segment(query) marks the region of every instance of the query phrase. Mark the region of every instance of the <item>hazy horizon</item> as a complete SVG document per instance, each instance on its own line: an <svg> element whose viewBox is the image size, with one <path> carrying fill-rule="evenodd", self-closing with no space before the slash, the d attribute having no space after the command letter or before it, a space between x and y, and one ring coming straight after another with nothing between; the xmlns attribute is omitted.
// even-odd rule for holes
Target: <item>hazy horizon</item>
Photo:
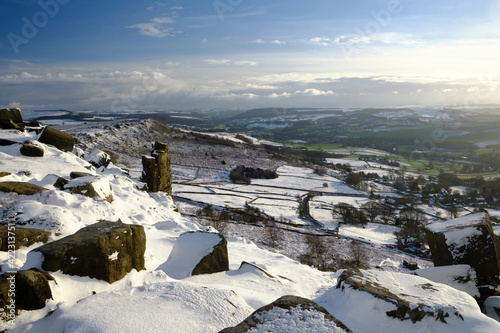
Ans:
<svg viewBox="0 0 500 333"><path fill-rule="evenodd" d="M0 24L4 33L0 43L0 106L27 109L61 109L106 111L141 110L249 109L263 107L291 108L304 107L334 108L463 106L468 107L500 103L498 91L500 46L500 4L492 0L476 2L458 1L365 0L349 3L318 0L305 3L300 1L269 1L218 0L194 4L185 0L157 1L142 3L131 1L81 2L73 0L5 0L3 4L4 18Z"/></svg>

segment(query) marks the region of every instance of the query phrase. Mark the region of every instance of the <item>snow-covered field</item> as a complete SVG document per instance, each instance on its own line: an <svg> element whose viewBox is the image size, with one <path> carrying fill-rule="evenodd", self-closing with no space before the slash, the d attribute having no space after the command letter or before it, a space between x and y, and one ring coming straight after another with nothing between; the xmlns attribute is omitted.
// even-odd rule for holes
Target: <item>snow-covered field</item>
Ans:
<svg viewBox="0 0 500 333"><path fill-rule="evenodd" d="M355 332L500 332L500 324L480 313L476 303L469 295L438 283L431 285L440 292L435 296L415 286L434 283L405 273L401 263L411 257L401 253L389 251L380 244L393 244L392 228L370 223L365 228L341 226L340 234L369 242L369 264L381 269L367 271L383 288L420 299L437 309L455 307L464 315L463 319L451 318L447 324L428 318L416 323L390 318L385 314L395 306L358 290L336 288L341 272L323 272L298 262L295 258L304 253L304 235L283 229L283 248L279 251L262 245L265 235L261 226L231 224L228 229L229 271L209 275L183 276L164 268L180 235L186 232L207 229L201 225L175 212L173 200L165 194L152 194L138 190L144 185L112 164L105 168L96 169L83 159L71 153L64 153L51 146L41 144L45 152L44 157L27 157L20 154L18 144L0 147L0 171L11 172L0 181L21 181L46 187L46 191L28 196L0 192L0 213L4 222L14 220L19 228L28 227L51 231L55 240L101 220L121 221L143 226L146 234L146 269L139 272L133 270L121 280L110 284L104 281L52 272L55 280L50 282L53 297L42 310L21 311L14 326L1 323L10 332L84 332L217 332L227 327L236 325L257 309L285 295L301 296L318 302ZM195 169L185 170L184 180L197 180L173 185L175 194L191 200L226 206L243 207L247 202L277 218L294 215L299 196L312 191L320 191L331 195L314 198L313 203L329 206L341 199L360 206L367 195L344 184L341 180L331 176L320 177L307 168L283 166L277 170L280 176L277 180L259 180L248 186L230 184L227 180L205 181ZM62 191L53 185L58 176L67 177L74 171L87 172L103 183L111 185L112 202ZM16 269L25 269L41 263L34 257L27 258L27 253L39 244L16 251ZM297 327L315 328L317 332L329 331L328 323L319 324L316 318L296 322ZM338 253L348 255L348 239L328 236L328 240ZM1 131L2 136L19 141L38 138L33 134L28 135L12 131ZM270 330L274 332L293 331L291 321L275 321ZM0 252L2 268L7 266L7 253ZM428 261L415 259L423 269L432 265ZM193 243L191 251L196 252L203 244ZM242 265L243 261L259 266ZM313 207L313 213L322 209Z"/></svg>

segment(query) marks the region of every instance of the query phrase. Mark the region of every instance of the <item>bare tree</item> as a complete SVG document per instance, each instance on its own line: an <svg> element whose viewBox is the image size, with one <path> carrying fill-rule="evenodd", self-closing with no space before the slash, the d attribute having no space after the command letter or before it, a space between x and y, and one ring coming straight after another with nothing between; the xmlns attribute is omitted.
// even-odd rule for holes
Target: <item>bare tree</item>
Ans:
<svg viewBox="0 0 500 333"><path fill-rule="evenodd" d="M365 248L362 244L362 243L356 240L352 240L350 243L349 248L350 255L352 258L352 262L354 267L361 268L367 268L368 266L368 256Z"/></svg>
<svg viewBox="0 0 500 333"><path fill-rule="evenodd" d="M273 248L279 249L282 245L280 244L283 242L284 238L282 233L280 229L275 226L266 226L265 229L265 240L267 245Z"/></svg>

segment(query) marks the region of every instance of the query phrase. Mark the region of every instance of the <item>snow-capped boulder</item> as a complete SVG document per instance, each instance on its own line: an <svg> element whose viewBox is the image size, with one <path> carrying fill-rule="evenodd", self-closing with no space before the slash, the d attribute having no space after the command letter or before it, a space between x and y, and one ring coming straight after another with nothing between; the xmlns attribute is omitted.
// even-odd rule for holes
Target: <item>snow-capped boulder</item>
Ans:
<svg viewBox="0 0 500 333"><path fill-rule="evenodd" d="M0 109L0 128L5 129L14 129L23 130L24 128L22 116L21 114L21 110L17 108L12 108L14 109Z"/></svg>
<svg viewBox="0 0 500 333"><path fill-rule="evenodd" d="M479 298L479 291L476 285L476 272L470 265L452 265L450 266L442 266L415 270L415 274L428 279L434 282L445 284L458 290L464 291L474 298Z"/></svg>
<svg viewBox="0 0 500 333"><path fill-rule="evenodd" d="M74 234L34 249L28 255L28 259L38 256L40 252L44 258L40 268L54 272L60 270L67 275L87 276L103 280L112 283L121 279L133 269L142 270L146 267L144 256L146 245L146 238L143 226L126 224L119 222L102 221L83 228Z"/></svg>
<svg viewBox="0 0 500 333"><path fill-rule="evenodd" d="M173 278L180 279L193 275L208 274L225 271L229 270L229 264L227 248L227 241L221 234L208 232L197 231L195 232L188 232L181 234L175 243L171 252L166 262L158 268L163 271Z"/></svg>
<svg viewBox="0 0 500 333"><path fill-rule="evenodd" d="M15 249L18 249L23 246L28 247L38 242L47 243L51 234L50 232L38 229L24 228L16 227L15 232ZM8 251L8 244L9 226L0 226L0 251Z"/></svg>
<svg viewBox="0 0 500 333"><path fill-rule="evenodd" d="M0 276L0 316L2 320L7 321L11 318L8 314L13 314L17 315L19 310L36 310L45 307L46 301L52 298L52 294L48 280L53 280L53 277L48 273L38 269L31 269L29 270L19 271L13 274L7 273Z"/></svg>
<svg viewBox="0 0 500 333"><path fill-rule="evenodd" d="M85 154L84 159L90 163L96 168L105 167L107 167L111 161L111 158L109 154L100 150L96 150L89 154Z"/></svg>
<svg viewBox="0 0 500 333"><path fill-rule="evenodd" d="M500 322L500 296L492 296L487 298L484 302L484 310L487 316Z"/></svg>
<svg viewBox="0 0 500 333"><path fill-rule="evenodd" d="M74 147L75 142L73 136L65 132L60 131L50 127L46 126L39 136L38 141L43 143L52 145L60 150L68 152L72 152Z"/></svg>
<svg viewBox="0 0 500 333"><path fill-rule="evenodd" d="M497 277L500 272L500 262L494 238L494 233L488 215L484 213L477 213L442 222L436 222L426 226L426 233L427 239L435 266L444 266L458 264L467 264L471 266L475 269L477 276L477 282L478 286L496 285L499 282ZM482 300L491 295L490 288L480 288Z"/></svg>
<svg viewBox="0 0 500 333"><path fill-rule="evenodd" d="M71 193L76 194L80 194L89 197L94 198L96 197L111 203L113 200L113 193L111 185L106 177L85 176L83 177L78 177L70 181L64 185L64 189L68 189Z"/></svg>
<svg viewBox="0 0 500 333"><path fill-rule="evenodd" d="M414 276L409 275L405 276L400 273L393 273L384 271L364 270L349 270L342 273L339 278L337 288L344 290L348 288L369 293L373 296L391 304L395 307L392 310L386 311L386 315L392 318L403 320L410 320L414 323L418 322L426 317L430 317L440 321L446 324L448 318L463 320L463 316L458 310L453 303L446 304L447 298L444 292L448 291L447 289L443 290L442 285L432 284L429 280Z"/></svg>
<svg viewBox="0 0 500 333"><path fill-rule="evenodd" d="M37 185L25 182L22 182L11 181L7 182L0 182L0 192L13 192L18 194L19 195L31 195L47 190L47 189Z"/></svg>
<svg viewBox="0 0 500 333"><path fill-rule="evenodd" d="M326 309L314 302L305 298L294 296L283 296L274 302L258 309L237 326L224 329L219 333L243 333L251 331L260 332L322 332L349 333L353 332L347 326L329 313Z"/></svg>
<svg viewBox="0 0 500 333"><path fill-rule="evenodd" d="M482 332L500 332L500 323L484 315L476 301L466 293L455 289L443 284L433 282L424 278L411 274L371 269L373 270L346 271L339 275L337 287L331 289L314 301L323 306L333 315L344 323L354 332L384 333L389 332L440 332L459 333Z"/></svg>
<svg viewBox="0 0 500 333"><path fill-rule="evenodd" d="M18 108L13 108L9 109L0 109L0 120L11 120L16 123L23 123L23 119L22 117L21 110Z"/></svg>
<svg viewBox="0 0 500 333"><path fill-rule="evenodd" d="M21 154L25 156L34 157L43 157L44 155L44 150L42 146L35 141L32 141L24 143L23 144L20 150Z"/></svg>

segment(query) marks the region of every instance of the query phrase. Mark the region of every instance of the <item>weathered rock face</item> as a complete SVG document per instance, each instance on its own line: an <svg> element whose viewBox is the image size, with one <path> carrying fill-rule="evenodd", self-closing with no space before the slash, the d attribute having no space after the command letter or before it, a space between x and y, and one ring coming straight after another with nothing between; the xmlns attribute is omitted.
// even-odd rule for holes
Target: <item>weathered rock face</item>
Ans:
<svg viewBox="0 0 500 333"><path fill-rule="evenodd" d="M463 316L453 304L453 300L449 301L446 296L451 297L452 294L461 293L453 297L463 297L467 295L452 288L441 284L435 284L428 280L417 276L400 273L384 271L368 270L347 270L342 273L338 280L337 288L345 292L349 289L368 293L375 298L386 302L395 308L385 313L389 317L404 320L409 320L415 323L419 322L426 317L433 318L446 324L448 319L463 321Z"/></svg>
<svg viewBox="0 0 500 333"><path fill-rule="evenodd" d="M294 296L284 296L276 301L257 310L241 323L234 327L224 329L219 333L245 333L259 326L269 324L271 328L273 321L280 321L280 327L289 332L297 332L297 329L300 329L300 324L295 321L307 322L309 318L316 321L322 317L324 322L324 332L338 332L353 333L348 327L339 320L330 314L327 310L316 303L305 298ZM283 322L289 323L289 328L283 327Z"/></svg>
<svg viewBox="0 0 500 333"><path fill-rule="evenodd" d="M0 128L3 129L13 129L24 130L24 126L22 117L20 109L16 108L12 109L0 109Z"/></svg>
<svg viewBox="0 0 500 333"><path fill-rule="evenodd" d="M0 182L0 192L12 192L16 193L20 195L32 195L48 189L29 183L23 182Z"/></svg>
<svg viewBox="0 0 500 333"><path fill-rule="evenodd" d="M500 272L500 263L491 223L487 214L482 213L478 213L442 222L432 223L426 227L426 233L427 239L432 255L435 266L440 266L460 264L467 264L474 268L476 272L478 286L496 285L498 282L498 275ZM482 300L489 295L488 288L480 288Z"/></svg>
<svg viewBox="0 0 500 333"><path fill-rule="evenodd" d="M15 230L15 249L18 249L23 246L28 247L38 242L47 243L51 234L50 232L43 230L27 228L23 228L17 227ZM8 226L0 226L0 251L8 251L8 240L9 232Z"/></svg>
<svg viewBox="0 0 500 333"><path fill-rule="evenodd" d="M146 245L146 239L144 228L138 225L130 225L119 222L102 221L86 227L71 235L33 250L27 255L36 255L36 251L43 255L42 269L49 271L56 271L60 270L64 273L69 275L86 276L103 280L112 283L121 279L133 269L142 270L146 267L144 256Z"/></svg>
<svg viewBox="0 0 500 333"><path fill-rule="evenodd" d="M20 150L21 154L25 156L34 157L43 157L44 155L44 150L41 146L34 143L23 143L23 144Z"/></svg>
<svg viewBox="0 0 500 333"><path fill-rule="evenodd" d="M0 312L2 320L7 321L11 319L9 314L17 314L19 310L36 310L45 307L46 301L52 298L52 294L48 280L54 280L52 276L46 272L38 269L29 269L31 270L19 271L14 274L7 273L0 276L0 308L5 311ZM14 298L13 296L12 292L16 292ZM15 303L11 303L13 298Z"/></svg>
<svg viewBox="0 0 500 333"><path fill-rule="evenodd" d="M159 191L168 193L171 197L172 193L172 177L170 161L170 154L168 151L168 145L156 142L151 156L142 155L142 160L143 168L142 181L147 183L149 192L157 192Z"/></svg>
<svg viewBox="0 0 500 333"><path fill-rule="evenodd" d="M63 189L68 189L73 194L80 194L89 197L94 198L96 197L111 203L113 200L113 194L111 186L106 178L91 176L82 176L74 179L63 185Z"/></svg>
<svg viewBox="0 0 500 333"><path fill-rule="evenodd" d="M46 126L39 137L38 141L43 143L52 145L60 150L70 152L73 150L75 142L73 137L69 134L55 129L48 126Z"/></svg>
<svg viewBox="0 0 500 333"><path fill-rule="evenodd" d="M223 236L219 234L221 239L219 243L214 246L212 251L209 254L205 255L192 271L192 275L210 274L229 270L229 263L227 247L227 241Z"/></svg>
<svg viewBox="0 0 500 333"><path fill-rule="evenodd" d="M208 274L225 271L229 270L229 264L226 239L221 234L197 231L195 232L188 232L181 234L175 243L167 261L158 268L164 271L170 276L177 279L181 279L193 275Z"/></svg>

